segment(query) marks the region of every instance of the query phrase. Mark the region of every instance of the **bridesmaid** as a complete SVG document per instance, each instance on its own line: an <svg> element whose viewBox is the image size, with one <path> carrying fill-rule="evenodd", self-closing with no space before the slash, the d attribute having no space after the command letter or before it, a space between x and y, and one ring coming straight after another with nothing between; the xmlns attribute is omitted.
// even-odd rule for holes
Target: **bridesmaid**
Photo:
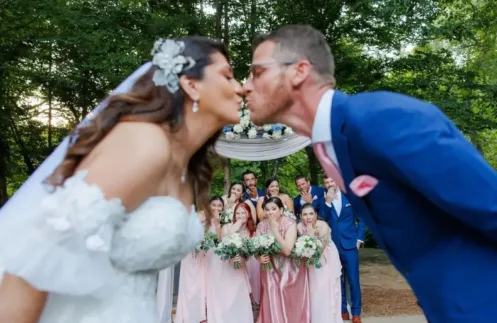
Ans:
<svg viewBox="0 0 497 323"><path fill-rule="evenodd" d="M219 256L213 255L209 264L209 271L207 290L207 321L214 323L253 323L254 321L250 298L250 287L247 269L243 258L237 257L231 261L223 261ZM222 227L222 235L224 237L236 233L249 238L255 234L255 227L251 213L250 207L245 203L239 203L235 208L234 213L233 222ZM234 268L233 261L237 261L242 263L242 267L238 269Z"/></svg>
<svg viewBox="0 0 497 323"><path fill-rule="evenodd" d="M261 296L260 310L257 323L311 323L309 291L309 287L307 271L304 264L300 267L296 267L290 257L291 252L295 244L297 235L297 227L295 221L290 218L283 215L284 207L282 201L277 197L270 197L266 202L264 206L267 216L257 227L257 235L261 235L266 234L273 235L281 246L281 253L273 256L261 256L259 259L261 263L266 263L271 262L273 266L273 270L261 270L261 277L262 287Z"/></svg>
<svg viewBox="0 0 497 323"><path fill-rule="evenodd" d="M311 305L311 313L312 323L343 323L341 312L341 265L337 248L331 239L331 229L325 221L318 220L316 211L312 204L308 203L302 206L301 213L302 222L297 226L299 235L305 235L314 236L320 238L323 243L324 250L320 260L323 268L317 269L313 267L309 269L309 285Z"/></svg>
<svg viewBox="0 0 497 323"><path fill-rule="evenodd" d="M181 262L178 296L175 323L191 323L206 322L206 302L208 270L208 263L212 258L212 249L206 253L201 251L196 257L194 251L186 256ZM223 210L224 204L223 200L220 196L215 196L210 199L210 206L214 215L210 231L214 233L221 234L219 213ZM202 217L203 213L200 212L199 216Z"/></svg>
<svg viewBox="0 0 497 323"><path fill-rule="evenodd" d="M266 191L265 196L259 198L257 202L257 217L261 222L266 216L263 205L270 197L278 197L282 201L284 208L289 210L290 212L294 213L294 205L292 199L286 194L281 192L279 184L279 180L275 177L267 179L265 187L266 187Z"/></svg>
<svg viewBox="0 0 497 323"><path fill-rule="evenodd" d="M242 182L235 182L231 184L228 195L223 195L224 205L224 210L233 210L240 203L246 203L250 208L252 217L255 224L257 220L256 215L256 210L251 201L246 201L245 193L246 191L246 185Z"/></svg>

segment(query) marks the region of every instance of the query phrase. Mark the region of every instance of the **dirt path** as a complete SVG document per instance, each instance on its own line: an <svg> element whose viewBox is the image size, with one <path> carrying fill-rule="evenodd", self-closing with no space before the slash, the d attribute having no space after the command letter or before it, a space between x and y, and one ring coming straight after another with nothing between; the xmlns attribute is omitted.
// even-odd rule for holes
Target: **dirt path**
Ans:
<svg viewBox="0 0 497 323"><path fill-rule="evenodd" d="M360 249L360 275L362 291L363 317L367 317L413 315L421 315L422 313L416 303L417 301L406 281L396 270L391 264L385 253L379 249Z"/></svg>

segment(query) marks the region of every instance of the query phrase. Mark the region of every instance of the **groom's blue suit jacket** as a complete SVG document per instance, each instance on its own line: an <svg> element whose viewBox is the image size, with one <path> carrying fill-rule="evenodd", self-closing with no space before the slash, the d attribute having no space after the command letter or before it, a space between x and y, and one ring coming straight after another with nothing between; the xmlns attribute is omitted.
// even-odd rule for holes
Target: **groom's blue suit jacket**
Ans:
<svg viewBox="0 0 497 323"><path fill-rule="evenodd" d="M394 265L407 279L430 323L472 323L497 321L497 174L481 155L465 138L456 126L435 106L407 96L386 92L365 93L348 96L336 90L331 109L331 130L333 144L352 206L370 230L379 244L386 252ZM350 192L349 184L358 175L368 175L378 178L379 184L362 199Z"/></svg>

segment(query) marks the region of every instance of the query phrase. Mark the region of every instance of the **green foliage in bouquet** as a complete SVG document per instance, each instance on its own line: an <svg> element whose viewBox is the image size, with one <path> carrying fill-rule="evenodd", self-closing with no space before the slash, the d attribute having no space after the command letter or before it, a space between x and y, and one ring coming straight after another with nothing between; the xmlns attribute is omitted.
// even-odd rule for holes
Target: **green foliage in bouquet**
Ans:
<svg viewBox="0 0 497 323"><path fill-rule="evenodd" d="M322 267L322 264L320 263L320 259L323 252L323 243L320 239L316 237L306 236L300 236L297 240L293 248L290 256L297 267L301 267L301 260L305 259L306 268L313 266L318 269Z"/></svg>
<svg viewBox="0 0 497 323"><path fill-rule="evenodd" d="M218 238L216 234L212 232L209 231L205 233L203 241L200 244L196 249L195 247L195 257L202 251L206 252L210 249L215 247L218 243Z"/></svg>
<svg viewBox="0 0 497 323"><path fill-rule="evenodd" d="M250 254L257 257L265 255L266 256L271 256L276 254L280 252L281 248L280 244L276 241L275 237L271 235L259 235L249 240L248 245ZM272 270L273 266L271 262L262 265L262 269L267 270Z"/></svg>

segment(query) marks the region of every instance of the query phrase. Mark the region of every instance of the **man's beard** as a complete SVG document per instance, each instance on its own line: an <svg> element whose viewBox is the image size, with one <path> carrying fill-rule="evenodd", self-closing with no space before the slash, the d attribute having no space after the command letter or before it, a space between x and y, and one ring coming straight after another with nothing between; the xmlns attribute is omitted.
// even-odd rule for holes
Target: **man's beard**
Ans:
<svg viewBox="0 0 497 323"><path fill-rule="evenodd" d="M278 99L269 101L268 102L265 109L271 113L268 114L261 119L251 120L258 126L262 126L268 124L281 123L281 116L293 105L293 101L290 95L283 85L282 79L275 90L270 96Z"/></svg>

